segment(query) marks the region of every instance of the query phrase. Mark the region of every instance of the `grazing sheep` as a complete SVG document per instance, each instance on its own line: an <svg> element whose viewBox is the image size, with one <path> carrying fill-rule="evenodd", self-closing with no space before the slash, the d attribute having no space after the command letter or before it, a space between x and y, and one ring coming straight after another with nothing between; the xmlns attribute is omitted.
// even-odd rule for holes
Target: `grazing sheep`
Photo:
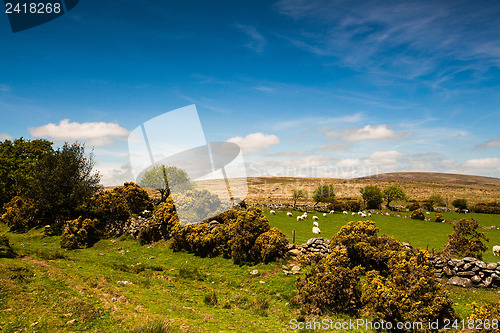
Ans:
<svg viewBox="0 0 500 333"><path fill-rule="evenodd" d="M273 210L271 210L270 213L272 215L276 215L276 212Z"/></svg>
<svg viewBox="0 0 500 333"><path fill-rule="evenodd" d="M303 216L297 216L297 221L302 221L303 220Z"/></svg>
<svg viewBox="0 0 500 333"><path fill-rule="evenodd" d="M498 245L494 246L493 247L493 255L496 256L500 256L500 246Z"/></svg>
<svg viewBox="0 0 500 333"><path fill-rule="evenodd" d="M325 213L323 213L323 217L326 217L328 215Z"/></svg>
<svg viewBox="0 0 500 333"><path fill-rule="evenodd" d="M352 212L352 216L355 216L357 214L354 212Z"/></svg>
<svg viewBox="0 0 500 333"><path fill-rule="evenodd" d="M291 212L287 212L287 216L290 217L294 216L293 215Z"/></svg>
<svg viewBox="0 0 500 333"><path fill-rule="evenodd" d="M367 216L367 215L363 213L362 212L361 217L366 218Z"/></svg>
<svg viewBox="0 0 500 333"><path fill-rule="evenodd" d="M314 221L313 224L313 226L318 227L319 227L319 226L318 222Z"/></svg>
<svg viewBox="0 0 500 333"><path fill-rule="evenodd" d="M307 217L307 212L304 212L303 215Z"/></svg>
<svg viewBox="0 0 500 333"><path fill-rule="evenodd" d="M317 216L313 216L313 220L315 221L319 221L319 218Z"/></svg>
<svg viewBox="0 0 500 333"><path fill-rule="evenodd" d="M330 214L334 214L334 212L336 211L332 210L328 213Z"/></svg>
<svg viewBox="0 0 500 333"><path fill-rule="evenodd" d="M348 212L347 211L343 211L344 216L345 215L348 215Z"/></svg>
<svg viewBox="0 0 500 333"><path fill-rule="evenodd" d="M426 215L430 215L430 212L426 212Z"/></svg>
<svg viewBox="0 0 500 333"><path fill-rule="evenodd" d="M368 213L368 216L371 217L373 215L370 213Z"/></svg>
<svg viewBox="0 0 500 333"><path fill-rule="evenodd" d="M312 229L312 232L315 234L321 234L321 229L320 231L319 227L314 226Z"/></svg>

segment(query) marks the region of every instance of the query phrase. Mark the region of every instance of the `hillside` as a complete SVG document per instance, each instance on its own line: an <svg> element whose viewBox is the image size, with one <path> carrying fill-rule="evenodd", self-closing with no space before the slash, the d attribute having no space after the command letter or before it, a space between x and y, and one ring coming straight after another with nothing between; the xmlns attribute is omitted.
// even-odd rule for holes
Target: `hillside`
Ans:
<svg viewBox="0 0 500 333"><path fill-rule="evenodd" d="M395 173L387 173L358 178L356 179L365 180L369 179L372 180L397 181L415 182L434 183L461 185L497 186L500 186L500 178L457 174L422 172L399 172Z"/></svg>

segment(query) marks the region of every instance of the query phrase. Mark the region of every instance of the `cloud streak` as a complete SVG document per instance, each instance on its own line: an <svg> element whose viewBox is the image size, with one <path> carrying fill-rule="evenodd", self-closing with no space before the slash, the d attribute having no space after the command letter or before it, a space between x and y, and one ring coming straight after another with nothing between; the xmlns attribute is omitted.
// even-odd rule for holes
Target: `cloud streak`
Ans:
<svg viewBox="0 0 500 333"><path fill-rule="evenodd" d="M239 145L243 153L247 154L264 151L270 147L274 145L278 145L280 143L280 139L275 135L269 135L258 132L256 133L250 134L244 137L234 137L227 140L229 142Z"/></svg>

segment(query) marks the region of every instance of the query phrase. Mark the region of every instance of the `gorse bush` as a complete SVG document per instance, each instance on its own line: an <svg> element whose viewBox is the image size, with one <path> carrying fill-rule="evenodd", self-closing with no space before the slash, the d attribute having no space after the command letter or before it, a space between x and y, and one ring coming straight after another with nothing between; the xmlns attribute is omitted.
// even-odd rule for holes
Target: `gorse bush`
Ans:
<svg viewBox="0 0 500 333"><path fill-rule="evenodd" d="M444 254L475 257L481 259L482 257L482 253L488 249L487 245L483 242L488 240L484 234L476 230L479 226L477 221L473 219L470 220L462 219L461 220L453 223L454 233L448 236L448 242L444 249Z"/></svg>
<svg viewBox="0 0 500 333"><path fill-rule="evenodd" d="M487 304L483 306L479 306L474 302L471 304L472 312L468 320L464 321L467 329L469 327L467 325L472 323L471 327L478 328L473 330L473 332L482 332L489 333L498 332L500 328L500 301L495 302Z"/></svg>
<svg viewBox="0 0 500 333"><path fill-rule="evenodd" d="M491 202L489 203L478 203L472 207L471 211L475 212L475 213L496 214L500 214L500 202Z"/></svg>
<svg viewBox="0 0 500 333"><path fill-rule="evenodd" d="M255 241L255 245L259 251L260 259L265 262L269 262L282 257L285 255L287 251L288 241L286 237L278 228L272 228L266 232L261 234Z"/></svg>
<svg viewBox="0 0 500 333"><path fill-rule="evenodd" d="M200 191L196 190L189 190L182 193L174 193L173 198L176 208L183 214L179 214L179 221L182 227L188 224L201 222L209 218L217 215L223 212L226 209L222 205L218 196L211 193L207 190Z"/></svg>
<svg viewBox="0 0 500 333"><path fill-rule="evenodd" d="M4 213L0 216L0 221L8 225L12 231L25 231L33 227L40 225L41 212L37 203L32 199L16 196L4 206Z"/></svg>
<svg viewBox="0 0 500 333"><path fill-rule="evenodd" d="M412 211L410 218L412 219L421 220L425 220L425 215L423 211L419 209Z"/></svg>
<svg viewBox="0 0 500 333"><path fill-rule="evenodd" d="M443 318L454 319L455 315L449 293L436 280L434 276L434 267L427 259L428 252L420 251L414 256L409 256L402 254L390 261L387 277L375 270L366 273L366 280L362 288L362 300L368 310L375 318L394 323L401 322L422 323L422 328L411 328L404 331L428 331L428 322L438 320L443 326Z"/></svg>
<svg viewBox="0 0 500 333"><path fill-rule="evenodd" d="M307 313L318 314L332 312L336 313L341 312L356 314L360 308L360 301L361 293L359 285L359 281L362 270L360 266L353 266L345 250L339 249L335 249L325 259L313 265L309 274L304 278L299 278L296 283L297 290L297 294L294 302L300 305L303 312Z"/></svg>
<svg viewBox="0 0 500 333"><path fill-rule="evenodd" d="M99 233L96 227L100 222L96 219L92 219L81 217L74 220L69 220L65 222L63 226L63 230L61 240L61 247L63 248L74 249L91 246L99 240Z"/></svg>

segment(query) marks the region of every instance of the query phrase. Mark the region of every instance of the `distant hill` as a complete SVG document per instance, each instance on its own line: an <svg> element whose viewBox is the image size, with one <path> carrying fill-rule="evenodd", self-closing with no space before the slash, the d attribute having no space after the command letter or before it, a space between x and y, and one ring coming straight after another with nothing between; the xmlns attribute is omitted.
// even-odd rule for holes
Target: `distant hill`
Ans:
<svg viewBox="0 0 500 333"><path fill-rule="evenodd" d="M500 186L500 178L457 174L422 172L397 172L395 173L387 173L364 177L356 178L362 180L396 181L430 183L441 183L451 185L468 185L491 186Z"/></svg>

